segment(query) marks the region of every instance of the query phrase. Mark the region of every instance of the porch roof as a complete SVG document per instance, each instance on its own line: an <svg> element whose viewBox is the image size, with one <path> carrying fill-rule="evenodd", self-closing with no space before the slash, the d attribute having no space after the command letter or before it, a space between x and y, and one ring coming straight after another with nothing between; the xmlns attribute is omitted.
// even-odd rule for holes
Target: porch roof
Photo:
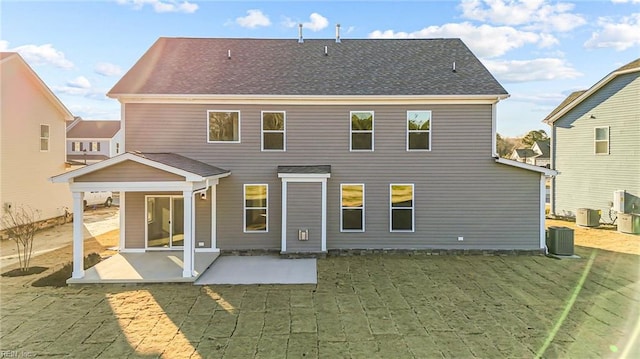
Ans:
<svg viewBox="0 0 640 359"><path fill-rule="evenodd" d="M73 182L74 179L109 167L114 165L128 161L132 161L138 163L170 173L184 177L185 181L194 182L200 182L205 180L225 177L229 175L231 171L223 169L174 153L154 153L128 152L100 162L55 176L51 177L50 180L55 183Z"/></svg>
<svg viewBox="0 0 640 359"><path fill-rule="evenodd" d="M331 165L299 165L297 166L278 166L277 170L279 174L331 174Z"/></svg>

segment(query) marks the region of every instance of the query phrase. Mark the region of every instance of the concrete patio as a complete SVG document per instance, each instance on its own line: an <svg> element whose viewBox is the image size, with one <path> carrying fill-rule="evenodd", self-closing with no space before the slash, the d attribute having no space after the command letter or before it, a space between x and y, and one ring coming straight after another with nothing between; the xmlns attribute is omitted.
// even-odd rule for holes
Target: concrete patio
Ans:
<svg viewBox="0 0 640 359"><path fill-rule="evenodd" d="M84 278L80 279L69 278L67 284L130 283L158 283L181 282L194 282L218 257L220 253L210 252L196 252L194 264L196 276L187 278L182 276L183 266L183 251L160 251L156 252L134 253L119 253L86 270Z"/></svg>
<svg viewBox="0 0 640 359"><path fill-rule="evenodd" d="M194 284L199 285L222 284L317 284L317 264L315 258L285 259L271 255L266 255L262 256L223 256L219 258L212 264L210 268L197 279Z"/></svg>

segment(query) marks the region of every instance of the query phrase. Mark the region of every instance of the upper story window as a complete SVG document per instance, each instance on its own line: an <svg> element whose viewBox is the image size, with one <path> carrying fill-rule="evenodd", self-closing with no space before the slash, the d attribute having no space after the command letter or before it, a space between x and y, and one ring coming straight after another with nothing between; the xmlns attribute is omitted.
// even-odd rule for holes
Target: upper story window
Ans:
<svg viewBox="0 0 640 359"><path fill-rule="evenodd" d="M212 143L219 142L223 142L240 143L240 111L208 111L208 142Z"/></svg>
<svg viewBox="0 0 640 359"><path fill-rule="evenodd" d="M364 232L364 184L341 184L341 232Z"/></svg>
<svg viewBox="0 0 640 359"><path fill-rule="evenodd" d="M351 119L350 130L350 147L351 151L374 151L374 111L351 111L350 114Z"/></svg>
<svg viewBox="0 0 640 359"><path fill-rule="evenodd" d="M431 111L407 111L407 151L429 151L431 148Z"/></svg>
<svg viewBox="0 0 640 359"><path fill-rule="evenodd" d="M594 130L594 144L595 154L609 154L609 127L596 127Z"/></svg>
<svg viewBox="0 0 640 359"><path fill-rule="evenodd" d="M286 113L283 111L262 111L262 151L286 151Z"/></svg>
<svg viewBox="0 0 640 359"><path fill-rule="evenodd" d="M90 149L88 149L92 152L96 152L100 151L100 142L95 141L91 141L93 142L90 142Z"/></svg>
<svg viewBox="0 0 640 359"><path fill-rule="evenodd" d="M80 152L84 150L84 147L83 142L78 141L74 141L73 143L72 141L72 151L76 152Z"/></svg>
<svg viewBox="0 0 640 359"><path fill-rule="evenodd" d="M41 124L40 127L40 151L45 152L49 151L50 130L50 126L45 124Z"/></svg>
<svg viewBox="0 0 640 359"><path fill-rule="evenodd" d="M390 232L414 232L414 184L390 184Z"/></svg>
<svg viewBox="0 0 640 359"><path fill-rule="evenodd" d="M244 232L268 232L268 185L264 184L246 184L244 187Z"/></svg>

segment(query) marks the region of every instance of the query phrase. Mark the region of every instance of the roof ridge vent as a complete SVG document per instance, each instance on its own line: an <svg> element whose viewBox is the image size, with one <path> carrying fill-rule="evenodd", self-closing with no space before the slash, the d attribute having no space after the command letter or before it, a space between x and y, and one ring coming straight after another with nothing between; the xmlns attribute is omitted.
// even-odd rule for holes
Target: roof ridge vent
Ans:
<svg viewBox="0 0 640 359"><path fill-rule="evenodd" d="M304 42L303 37L302 31L303 27L303 25L301 22L299 25L299 32L298 43L302 43Z"/></svg>

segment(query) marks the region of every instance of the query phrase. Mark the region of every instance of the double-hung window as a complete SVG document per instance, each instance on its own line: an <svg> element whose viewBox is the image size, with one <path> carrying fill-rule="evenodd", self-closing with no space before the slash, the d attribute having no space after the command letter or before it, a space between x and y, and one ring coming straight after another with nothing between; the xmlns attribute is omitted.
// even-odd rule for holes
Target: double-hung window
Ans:
<svg viewBox="0 0 640 359"><path fill-rule="evenodd" d="M596 127L594 130L594 148L595 154L609 154L609 127Z"/></svg>
<svg viewBox="0 0 640 359"><path fill-rule="evenodd" d="M49 151L50 131L50 126L46 124L41 124L40 127L40 151L43 152L47 152Z"/></svg>
<svg viewBox="0 0 640 359"><path fill-rule="evenodd" d="M286 151L286 135L285 131L286 127L286 115L284 111L262 111L262 151Z"/></svg>
<svg viewBox="0 0 640 359"><path fill-rule="evenodd" d="M407 151L429 151L431 148L431 111L407 111Z"/></svg>
<svg viewBox="0 0 640 359"><path fill-rule="evenodd" d="M93 152L99 152L100 150L100 142L95 141L91 141L90 144L90 151Z"/></svg>
<svg viewBox="0 0 640 359"><path fill-rule="evenodd" d="M208 119L208 136L207 141L210 143L224 142L231 143L240 143L240 111L207 111Z"/></svg>
<svg viewBox="0 0 640 359"><path fill-rule="evenodd" d="M73 143L72 141L72 151L75 152L80 152L84 150L83 142L78 141L74 141Z"/></svg>
<svg viewBox="0 0 640 359"><path fill-rule="evenodd" d="M268 185L264 184L244 184L244 232L248 233L259 232L268 232Z"/></svg>
<svg viewBox="0 0 640 359"><path fill-rule="evenodd" d="M351 151L374 151L374 111L351 111L350 114L351 121L350 126L350 147Z"/></svg>
<svg viewBox="0 0 640 359"><path fill-rule="evenodd" d="M341 232L364 232L365 228L364 213L364 184L341 184Z"/></svg>
<svg viewBox="0 0 640 359"><path fill-rule="evenodd" d="M390 184L390 232L414 232L414 184Z"/></svg>

